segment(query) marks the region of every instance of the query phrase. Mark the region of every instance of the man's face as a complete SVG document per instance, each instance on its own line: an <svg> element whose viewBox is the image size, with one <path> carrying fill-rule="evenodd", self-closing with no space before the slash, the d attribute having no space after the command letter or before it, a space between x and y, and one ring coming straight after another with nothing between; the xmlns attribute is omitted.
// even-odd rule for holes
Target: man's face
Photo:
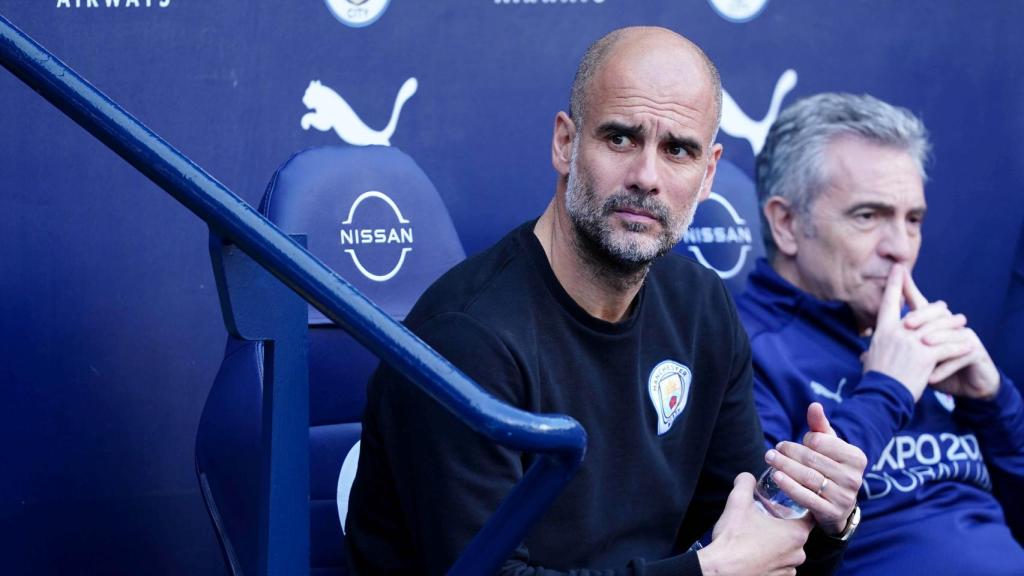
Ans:
<svg viewBox="0 0 1024 576"><path fill-rule="evenodd" d="M923 183L919 168L907 152L871 143L857 137L840 137L826 147L824 164L827 185L811 206L808 214L798 216L795 259L798 287L820 299L842 301L849 305L862 326L874 326L888 274L893 264L898 263L912 269L918 255L921 239L921 226L925 211Z"/></svg>
<svg viewBox="0 0 1024 576"><path fill-rule="evenodd" d="M613 55L592 82L584 124L576 128L566 194L567 211L582 244L608 262L625 269L641 267L670 250L681 239L700 200L707 196L721 147L709 145L717 120L713 92L701 64L693 58L692 66L680 65L679 55L670 56L667 50L652 49L640 56L630 53Z"/></svg>
<svg viewBox="0 0 1024 576"><path fill-rule="evenodd" d="M567 194L567 210L578 233L588 245L600 251L603 257L626 267L644 265L665 254L678 243L692 220L697 207L697 201L691 201L689 208L682 206L683 214L673 214L663 202L653 195L636 194L625 191L613 192L602 200L588 172L579 165L578 146L574 146L569 175Z"/></svg>

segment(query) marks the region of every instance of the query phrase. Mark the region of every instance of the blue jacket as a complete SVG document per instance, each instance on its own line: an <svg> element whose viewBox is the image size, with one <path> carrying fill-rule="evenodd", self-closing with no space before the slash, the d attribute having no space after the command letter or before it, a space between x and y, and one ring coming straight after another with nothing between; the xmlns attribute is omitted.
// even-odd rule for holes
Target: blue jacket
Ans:
<svg viewBox="0 0 1024 576"><path fill-rule="evenodd" d="M807 429L806 410L810 402L820 401L839 436L864 450L869 462L859 497L863 520L846 553L841 574L1024 575L1024 548L1013 538L1008 521L1020 538L1024 524L1024 404L1018 390L1004 375L997 397L991 402L955 398L929 388L915 405L912 396L900 383L879 372L864 372L859 358L871 341L858 335L851 310L841 302L820 301L788 283L761 258L749 278L747 290L736 302L751 341L755 379L755 396L768 444L801 439Z"/></svg>

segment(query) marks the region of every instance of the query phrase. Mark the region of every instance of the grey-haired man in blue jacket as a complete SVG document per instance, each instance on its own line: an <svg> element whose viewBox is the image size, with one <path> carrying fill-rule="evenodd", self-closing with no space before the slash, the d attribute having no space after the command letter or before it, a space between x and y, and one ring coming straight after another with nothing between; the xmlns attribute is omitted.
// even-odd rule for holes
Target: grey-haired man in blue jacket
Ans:
<svg viewBox="0 0 1024 576"><path fill-rule="evenodd" d="M802 99L778 116L757 159L757 188L762 211L767 258L759 262L737 304L752 345L756 399L768 444L800 439L806 431L805 411L812 402L821 403L837 435L864 450L869 462L859 496L863 521L846 554L842 574L1024 575L1024 405L1016 388L994 365L986 349L963 315L953 313L943 301L930 301L916 287L911 274L921 243L921 228L926 208L924 185L929 142L924 125L908 111L867 96L829 93ZM818 496L827 498L827 485Z"/></svg>

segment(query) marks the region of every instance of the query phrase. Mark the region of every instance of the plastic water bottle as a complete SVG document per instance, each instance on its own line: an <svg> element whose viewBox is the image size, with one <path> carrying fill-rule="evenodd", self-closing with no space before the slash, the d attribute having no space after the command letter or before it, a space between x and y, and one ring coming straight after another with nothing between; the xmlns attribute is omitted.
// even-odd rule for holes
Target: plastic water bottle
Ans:
<svg viewBox="0 0 1024 576"><path fill-rule="evenodd" d="M790 498L778 485L774 480L773 475L776 469L769 467L759 478L755 490L755 500L766 513L781 519L798 519L807 515L808 510Z"/></svg>

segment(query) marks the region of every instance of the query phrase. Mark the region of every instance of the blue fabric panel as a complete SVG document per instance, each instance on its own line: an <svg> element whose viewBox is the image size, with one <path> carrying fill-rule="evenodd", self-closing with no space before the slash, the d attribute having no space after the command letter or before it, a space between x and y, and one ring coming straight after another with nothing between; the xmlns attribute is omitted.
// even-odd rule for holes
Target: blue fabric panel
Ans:
<svg viewBox="0 0 1024 576"><path fill-rule="evenodd" d="M332 325L316 325L311 328L309 336L310 348L309 354L310 370L310 422L312 426L345 422L360 422L366 396L366 383L379 362L378 358L357 342L345 331Z"/></svg>
<svg viewBox="0 0 1024 576"><path fill-rule="evenodd" d="M220 535L231 539L224 551L229 564L236 564L246 574L255 573L256 567L260 503L261 419L263 343L228 339L223 363L212 388L200 422L196 448L196 466L210 492L204 494Z"/></svg>
<svg viewBox="0 0 1024 576"><path fill-rule="evenodd" d="M993 352L996 362L1000 367L1016 384L1024 395L1024 334L1024 226L1022 228L1015 261L1012 271L1011 281L1003 311L1003 326Z"/></svg>
<svg viewBox="0 0 1024 576"><path fill-rule="evenodd" d="M336 497L338 475L343 462L350 449L360 439L361 427L360 423L353 423L314 427L310 429L311 475L310 499L314 501L327 500L334 502ZM338 511L335 507L335 518Z"/></svg>
<svg viewBox="0 0 1024 576"><path fill-rule="evenodd" d="M336 502L332 499L328 501L311 501L311 520L310 565L315 569L326 569L338 574L347 574L347 568L345 562L344 537L338 519L338 513Z"/></svg>
<svg viewBox="0 0 1024 576"><path fill-rule="evenodd" d="M310 490L311 520L311 565L315 567L335 567L344 565L343 531L340 522L337 501L337 492L339 472L343 462L352 447L360 438L361 427L358 423L312 427L310 431L310 446L311 454L310 469L311 485Z"/></svg>

